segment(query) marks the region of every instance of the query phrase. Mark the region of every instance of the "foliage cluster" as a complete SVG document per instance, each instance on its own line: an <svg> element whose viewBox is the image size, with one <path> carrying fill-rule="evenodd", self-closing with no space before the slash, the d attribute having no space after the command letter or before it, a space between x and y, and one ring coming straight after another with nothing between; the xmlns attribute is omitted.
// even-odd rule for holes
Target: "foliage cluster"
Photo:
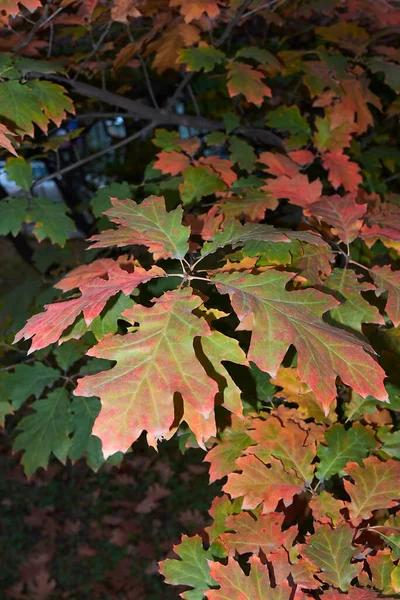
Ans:
<svg viewBox="0 0 400 600"><path fill-rule="evenodd" d="M151 134L156 149L140 181L116 181L81 208L99 217L91 232L91 258L67 273L54 287L65 295L37 294L45 310L31 316L14 341L30 340L35 356L1 372L1 414L9 415L16 432L14 448L22 451L26 474L47 466L51 453L61 461L85 459L97 470L105 460L117 462L141 435L156 449L161 440L180 435L181 445L205 449L211 482L225 478L222 492L209 510L214 523L201 536L185 537L174 549L179 558L166 560L159 566L168 584L188 586L182 597L188 600L336 599L363 600L400 596L400 460L399 441L400 377L398 370L400 311L400 198L396 193L400 155L397 145L400 78L398 38L400 11L387 0L306 0L302 1L130 0L42 3L38 0L0 2L7 31L1 57L0 105L2 145L16 156L6 160L5 173L26 193L2 200L0 233L15 235L30 222L35 239L64 246L76 224L66 206L36 195L30 160L41 149L58 153L62 143L74 144L78 129L58 137L46 137L50 121L59 126L74 110L92 120L96 100L126 110L126 118L150 122L110 148L114 150ZM55 265L72 266L62 253L41 263L47 276ZM132 77L152 104L138 99ZM5 344L13 331L13 323L4 332ZM108 147L88 159L106 155ZM74 167L56 169L55 176Z"/></svg>

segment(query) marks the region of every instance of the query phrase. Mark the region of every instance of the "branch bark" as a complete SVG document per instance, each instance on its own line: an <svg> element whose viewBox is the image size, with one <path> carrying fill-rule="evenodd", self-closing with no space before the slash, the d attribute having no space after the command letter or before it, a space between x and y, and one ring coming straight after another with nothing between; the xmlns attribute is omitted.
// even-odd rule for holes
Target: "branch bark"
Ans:
<svg viewBox="0 0 400 600"><path fill-rule="evenodd" d="M224 122L203 117L188 115L179 115L164 109L157 110L157 109L137 101L82 82L71 80L65 77L49 74L45 78L70 88L74 92L78 94L124 110L131 114L135 114L140 119L151 121L155 126L168 125L173 125L177 126L181 125L191 128L208 131L213 131L224 130L225 127ZM249 127L240 127L235 131L242 135L258 142L283 149L283 144L281 139L269 130L265 129ZM43 74L31 74L31 77L43 77Z"/></svg>

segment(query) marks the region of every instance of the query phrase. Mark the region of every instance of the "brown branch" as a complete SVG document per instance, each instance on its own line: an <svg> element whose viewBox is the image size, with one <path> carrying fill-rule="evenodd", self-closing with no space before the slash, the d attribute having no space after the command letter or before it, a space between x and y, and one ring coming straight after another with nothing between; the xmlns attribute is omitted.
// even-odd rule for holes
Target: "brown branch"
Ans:
<svg viewBox="0 0 400 600"><path fill-rule="evenodd" d="M143 103L79 81L74 81L65 77L49 74L44 77L50 80L57 82L70 88L78 94L124 110L130 114L136 114L138 118L150 121L156 126L166 125L177 126L181 125L191 128L208 131L213 131L224 130L225 126L223 122L203 117L188 115L181 115L171 112L169 112L165 109L158 110ZM269 130L244 126L238 128L237 132L244 136L275 147L283 148L283 144L280 138ZM31 74L30 77L44 76L42 74ZM120 116L124 116L122 112Z"/></svg>

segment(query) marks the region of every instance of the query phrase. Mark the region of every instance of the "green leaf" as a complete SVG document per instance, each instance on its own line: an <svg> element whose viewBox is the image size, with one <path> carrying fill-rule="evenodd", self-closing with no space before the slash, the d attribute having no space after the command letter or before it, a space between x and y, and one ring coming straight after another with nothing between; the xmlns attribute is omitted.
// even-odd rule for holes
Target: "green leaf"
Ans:
<svg viewBox="0 0 400 600"><path fill-rule="evenodd" d="M227 138L227 137L224 132L219 131L215 131L208 134L207 135L207 144L210 146L219 146L225 142Z"/></svg>
<svg viewBox="0 0 400 600"><path fill-rule="evenodd" d="M49 62L51 61L38 60L30 58L23 56L14 56L13 59L15 67L24 75L29 72L33 72L45 74L60 72L64 72L63 66L56 61Z"/></svg>
<svg viewBox="0 0 400 600"><path fill-rule="evenodd" d="M14 237L19 233L22 224L25 218L28 204L27 198L22 196L18 197L12 197L7 200L2 200L0 203L0 235L6 235L10 232Z"/></svg>
<svg viewBox="0 0 400 600"><path fill-rule="evenodd" d="M4 428L5 418L6 416L13 413L12 408L10 403L0 400L0 426Z"/></svg>
<svg viewBox="0 0 400 600"><path fill-rule="evenodd" d="M343 475L342 471L348 462L352 461L362 465L362 461L377 444L373 434L362 425L358 423L351 428L346 430L342 424L334 424L325 434L326 445L319 444L317 455L321 459L316 471L317 477L321 480L328 479L333 475L337 473Z"/></svg>
<svg viewBox="0 0 400 600"><path fill-rule="evenodd" d="M111 208L112 206L110 198L116 198L120 200L123 200L131 197L132 193L132 187L126 182L122 182L120 183L116 182L109 185L98 189L91 201L92 211L95 217L99 217L107 210Z"/></svg>
<svg viewBox="0 0 400 600"><path fill-rule="evenodd" d="M54 354L58 364L63 371L67 372L72 365L77 361L82 358L88 346L84 341L72 340L63 344L59 346L54 350Z"/></svg>
<svg viewBox="0 0 400 600"><path fill-rule="evenodd" d="M251 172L254 168L256 160L256 156L252 147L245 141L235 136L230 137L230 158L232 162L236 163L243 169Z"/></svg>
<svg viewBox="0 0 400 600"><path fill-rule="evenodd" d="M382 538L390 547L392 551L392 556L393 560L400 559L400 534L393 534L395 533L385 534L380 531L380 526L371 528L379 534ZM385 529L385 525L381 528Z"/></svg>
<svg viewBox="0 0 400 600"><path fill-rule="evenodd" d="M0 52L0 77L3 79L18 79L21 74L19 70L17 70L13 64L13 57L10 53Z"/></svg>
<svg viewBox="0 0 400 600"><path fill-rule="evenodd" d="M372 289L371 284L359 281L355 273L349 269L341 269L335 268L324 283L324 291L332 293L342 304L330 311L331 317L337 322L362 333L362 323L383 323L383 320L377 308L366 301L360 293Z"/></svg>
<svg viewBox="0 0 400 600"><path fill-rule="evenodd" d="M181 152L182 150L178 144L179 140L179 136L178 132L174 131L170 131L163 129L157 129L155 132L155 136L153 139L153 144L168 152L175 150Z"/></svg>
<svg viewBox="0 0 400 600"><path fill-rule="evenodd" d="M213 173L208 167L188 167L184 173L184 180L180 187L182 201L184 205L189 204L195 200L200 200L204 197L212 194L225 188L224 184L215 173Z"/></svg>
<svg viewBox="0 0 400 600"><path fill-rule="evenodd" d="M71 420L71 427L73 434L69 455L72 461L76 461L81 458L88 449L94 422L100 411L101 405L99 399L94 397L88 398L80 397L76 397L71 404L72 419Z"/></svg>
<svg viewBox="0 0 400 600"><path fill-rule="evenodd" d="M358 575L362 568L363 563L353 564L350 562L357 550L351 546L354 533L348 524L339 524L334 530L328 525L321 526L317 528L315 533L307 539L307 544L303 548L303 554L323 572L317 575L322 581L338 588L345 592L349 590L351 580Z"/></svg>
<svg viewBox="0 0 400 600"><path fill-rule="evenodd" d="M17 132L22 135L27 134L33 137L34 131L34 124L38 125L43 131L47 131L48 120L42 111L42 105L41 100L37 97L29 86L14 80L3 82L0 83L0 114L16 124Z"/></svg>
<svg viewBox="0 0 400 600"><path fill-rule="evenodd" d="M387 427L380 427L378 430L377 435L380 440L383 444L381 450L391 457L400 460L400 430L394 431L391 430Z"/></svg>
<svg viewBox="0 0 400 600"><path fill-rule="evenodd" d="M306 119L300 112L298 106L294 105L289 107L281 106L271 111L267 115L267 124L272 127L280 131L287 131L292 134L310 134L310 128Z"/></svg>
<svg viewBox="0 0 400 600"><path fill-rule="evenodd" d="M51 199L43 197L35 197L32 201L32 205L29 214L29 220L35 223L34 231L35 235L40 242L48 238L54 243L64 247L70 232L75 231L75 224L67 215L68 208L63 204L56 203Z"/></svg>
<svg viewBox="0 0 400 600"><path fill-rule="evenodd" d="M286 235L271 226L257 223L247 223L243 225L238 220L231 220L226 223L223 230L215 234L213 240L204 244L202 251L203 256L214 252L220 248L229 245L233 247L240 245L250 244L252 242L278 242L287 240Z"/></svg>
<svg viewBox="0 0 400 600"><path fill-rule="evenodd" d="M237 116L230 112L224 113L223 120L225 126L225 130L228 135L230 133L240 125L240 120Z"/></svg>
<svg viewBox="0 0 400 600"><path fill-rule="evenodd" d="M199 47L188 48L181 51L179 55L179 62L188 65L190 71L199 71L203 69L206 72L212 71L216 65L221 63L225 58L225 53L218 49L203 42Z"/></svg>
<svg viewBox="0 0 400 600"><path fill-rule="evenodd" d="M397 92L400 92L400 67L396 62L387 61L382 58L378 57L373 57L368 60L368 65L372 72L375 73L383 72L384 74L385 83L390 87Z"/></svg>
<svg viewBox="0 0 400 600"><path fill-rule="evenodd" d="M118 329L118 319L122 319L121 312L134 306L135 302L130 298L122 293L120 293L118 297L110 300L105 308L100 315L93 320L90 326L91 331L93 332L97 340L101 340L106 334L113 333L117 333Z"/></svg>
<svg viewBox="0 0 400 600"><path fill-rule="evenodd" d="M47 467L51 451L62 463L66 460L71 441L69 437L70 425L69 400L68 394L65 388L59 388L48 394L46 399L36 401L31 405L35 412L23 418L17 426L23 431L15 438L14 451L25 450L22 460L26 473L29 477L38 467Z"/></svg>
<svg viewBox="0 0 400 600"><path fill-rule="evenodd" d="M188 251L188 239L190 232L189 228L182 225L183 212L181 205L167 213L164 197L150 196L140 204L128 199L123 201L113 199L113 207L105 213L115 224L120 225L119 229L105 231L98 235L92 237L90 241L96 241L95 247L119 246L136 244L145 246L153 253L159 258L172 257L182 259Z"/></svg>
<svg viewBox="0 0 400 600"><path fill-rule="evenodd" d="M60 371L47 366L40 362L37 362L33 365L23 364L16 366L13 373L8 372L7 377L3 380L1 390L2 396L2 400L11 400L13 409L18 410L26 400L32 395L38 398L42 393L46 387L50 387L60 378Z"/></svg>
<svg viewBox="0 0 400 600"><path fill-rule="evenodd" d="M32 168L31 164L27 162L24 158L20 157L15 157L7 160L6 162L5 169L9 178L26 191L30 191L33 181L33 175Z"/></svg>
<svg viewBox="0 0 400 600"><path fill-rule="evenodd" d="M212 560L212 555L210 550L204 550L200 536L197 535L191 538L183 535L182 542L178 545L174 546L174 552L179 556L181 560L171 559L166 559L160 563L160 573L165 577L166 583L173 585L186 585L195 589L187 593L183 596L188 600L203 600L203 590L218 584L210 577L210 568L207 560Z"/></svg>
<svg viewBox="0 0 400 600"><path fill-rule="evenodd" d="M66 90L61 86L48 81L40 80L34 80L29 82L29 86L35 95L40 101L46 116L57 125L60 126L62 122L66 117L67 112L74 114L75 112L74 106L72 101L65 93Z"/></svg>
<svg viewBox="0 0 400 600"><path fill-rule="evenodd" d="M277 67L280 70L282 66L278 59L274 55L268 51L264 49L253 46L249 46L247 47L243 47L239 49L235 56L235 59L240 57L252 59L260 63L269 65Z"/></svg>

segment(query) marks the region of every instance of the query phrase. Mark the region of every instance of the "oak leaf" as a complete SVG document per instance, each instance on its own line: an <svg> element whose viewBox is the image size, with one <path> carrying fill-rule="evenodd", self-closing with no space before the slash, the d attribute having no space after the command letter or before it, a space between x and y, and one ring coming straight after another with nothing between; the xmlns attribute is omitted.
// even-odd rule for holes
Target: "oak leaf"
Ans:
<svg viewBox="0 0 400 600"><path fill-rule="evenodd" d="M204 550L201 537L197 535L191 538L183 536L180 544L174 546L173 550L180 560L167 558L167 559L159 563L160 569L160 573L165 577L165 581L172 585L176 585L183 584L194 588L191 592L187 592L181 595L188 600L200 598L203 596L202 591L217 584L210 574L210 568L208 560L213 558L210 550Z"/></svg>
<svg viewBox="0 0 400 600"><path fill-rule="evenodd" d="M272 270L259 275L243 274L221 274L217 276L216 283L219 290L230 294L233 308L241 321L253 318L253 332L247 358L274 377L291 343L298 349L298 370L300 379L309 385L326 411L336 396L335 376L339 375L345 383L351 386L363 396L373 394L377 399L387 400L387 393L383 385L384 371L366 352L370 348L351 334L329 325L322 320L323 314L337 305L337 301L316 290L304 290L289 292L284 288L293 275Z"/></svg>
<svg viewBox="0 0 400 600"><path fill-rule="evenodd" d="M111 10L111 16L112 20L117 22L128 23L128 17L133 18L140 17L141 13L137 7L141 2L138 0L114 0L114 5Z"/></svg>
<svg viewBox="0 0 400 600"><path fill-rule="evenodd" d="M181 173L190 166L190 161L188 157L182 153L176 152L177 151L167 152L164 151L157 154L158 160L154 164L154 168L160 170L164 174L169 174L173 176L177 175Z"/></svg>
<svg viewBox="0 0 400 600"><path fill-rule="evenodd" d="M362 183L362 178L359 167L356 163L350 161L349 157L341 152L337 151L332 151L322 155L322 163L324 168L328 170L328 178L334 188L336 189L342 185L347 192L355 192L360 184Z"/></svg>
<svg viewBox="0 0 400 600"><path fill-rule="evenodd" d="M4 124L0 124L0 147L4 148L17 157L17 153L9 138L11 135L11 137L16 135L7 128Z"/></svg>
<svg viewBox="0 0 400 600"><path fill-rule="evenodd" d="M186 23L189 23L194 20L199 20L205 12L210 19L213 19L218 16L220 9L218 5L218 0L196 0L195 2L192 0L170 0L170 7L180 6L180 11L184 18Z"/></svg>
<svg viewBox="0 0 400 600"><path fill-rule="evenodd" d="M258 161L266 165L268 169L264 169L271 175L278 176L286 176L290 178L296 177L299 172L299 166L288 157L284 155L276 153L268 152L264 152L259 155Z"/></svg>
<svg viewBox="0 0 400 600"><path fill-rule="evenodd" d="M219 203L220 210L227 221L236 218L243 218L247 221L254 222L258 222L264 219L266 210L273 210L278 206L278 201L270 195L260 190L249 190L240 196L234 196Z"/></svg>
<svg viewBox="0 0 400 600"><path fill-rule="evenodd" d="M383 462L376 457L371 456L364 460L364 467L354 462L347 465L345 469L346 473L351 476L353 483L344 479L345 488L352 502L346 503L351 519L354 524L358 524L362 519L369 519L373 511L378 509L391 508L397 504L396 500L400 499L400 463L394 460Z"/></svg>
<svg viewBox="0 0 400 600"><path fill-rule="evenodd" d="M305 207L304 211L306 215L311 215L333 227L332 232L340 238L345 244L349 244L357 238L360 233L362 225L362 217L365 215L367 207L365 204L357 204L355 194L348 194L342 197L336 194L331 196L323 196L320 200Z"/></svg>
<svg viewBox="0 0 400 600"><path fill-rule="evenodd" d="M258 557L252 556L250 560L251 569L250 574L246 576L237 562L231 558L226 566L220 563L215 562L211 564L211 576L220 585L220 589L216 590L206 590L205 594L208 600L242 600L246 599L257 600L289 600L292 591L289 585L283 583L273 588L271 587L268 568L266 565L262 564Z"/></svg>
<svg viewBox="0 0 400 600"><path fill-rule="evenodd" d="M366 457L370 451L376 447L377 443L372 433L361 424L357 423L351 429L345 429L343 425L339 424L335 424L325 433L325 445L320 445L317 454L320 460L316 470L316 475L320 480L327 479L337 473L344 475L343 470L346 466L348 462L354 461L361 465L363 464L362 459Z"/></svg>
<svg viewBox="0 0 400 600"><path fill-rule="evenodd" d="M112 259L106 258L101 258L87 265L82 265L72 270L61 280L53 286L58 289L60 289L64 292L70 291L76 288L79 288L81 284L84 284L97 277L106 277L108 270L113 268L116 262Z"/></svg>
<svg viewBox="0 0 400 600"><path fill-rule="evenodd" d="M340 511L344 509L344 502L337 499L324 490L318 495L313 496L309 503L311 509L315 520L323 524L329 524L335 526L341 521L345 519L344 518Z"/></svg>
<svg viewBox="0 0 400 600"><path fill-rule="evenodd" d="M363 566L362 562L355 564L351 562L357 550L352 546L352 541L354 532L348 524L339 524L334 530L328 525L322 525L315 529L315 533L307 539L307 544L302 547L302 553L314 564L321 570L317 575L320 580L336 587L345 592L349 590L351 580L358 575Z"/></svg>
<svg viewBox="0 0 400 600"><path fill-rule="evenodd" d="M106 247L116 245L125 245L134 244L147 246L151 253L155 254L156 259L170 257L182 259L188 251L188 245L189 229L182 225L183 212L181 206L167 213L166 211L163 197L150 196L139 205L129 199L121 201L115 198L110 199L114 206L105 213L112 221L121 227L115 230L108 230L92 237L90 240L95 242L93 247Z"/></svg>
<svg viewBox="0 0 400 600"><path fill-rule="evenodd" d="M219 538L230 556L234 556L236 552L242 554L250 552L256 555L261 549L267 557L277 551L289 541L290 536L287 531L282 532L282 527L285 516L281 513L270 513L266 515L260 515L256 520L248 513L242 512L237 515L229 516L226 521L225 529L234 533L222 533Z"/></svg>
<svg viewBox="0 0 400 600"><path fill-rule="evenodd" d="M280 460L287 471L294 470L299 478L306 483L312 483L314 468L312 462L315 456L315 445L313 444L306 447L307 430L301 429L296 423L288 421L284 427L277 418L271 417L265 420L255 419L252 423L253 429L248 431L248 435L258 444L250 447L246 453L253 454L266 463L268 463L271 455Z"/></svg>
<svg viewBox="0 0 400 600"><path fill-rule="evenodd" d="M303 488L300 480L293 471L288 472L284 470L282 464L278 459L270 458L270 468L263 464L259 459L254 456L245 456L237 459L236 463L237 469L242 470L240 474L235 473L228 475L228 480L223 489L227 493L233 498L235 498L243 496L243 509L250 510L255 508L262 503L262 512L265 513L273 512L281 500L286 507L293 502L293 496L300 493Z"/></svg>
<svg viewBox="0 0 400 600"><path fill-rule="evenodd" d="M220 177L225 184L229 188L234 184L237 179L237 175L232 169L233 163L229 160L221 158L217 156L210 156L208 157L202 157L199 162L203 165L206 165L212 168Z"/></svg>
<svg viewBox="0 0 400 600"><path fill-rule="evenodd" d="M179 62L187 65L187 70L196 72L204 69L205 72L213 71L216 65L221 63L225 58L225 54L220 50L204 42L200 42L198 47L181 50L179 56Z"/></svg>
<svg viewBox="0 0 400 600"><path fill-rule="evenodd" d="M379 295L385 291L388 291L388 298L386 303L385 310L396 328L400 323L400 271L392 271L389 266L377 267L376 265L370 272L371 275L377 287L377 294Z"/></svg>
<svg viewBox="0 0 400 600"><path fill-rule="evenodd" d="M244 63L238 62L231 62L228 67L228 91L231 98L239 94L243 94L247 101L259 106L263 103L265 97L271 97L272 93L269 87L262 82L264 75L263 73Z"/></svg>
<svg viewBox="0 0 400 600"><path fill-rule="evenodd" d="M233 472L236 468L236 461L241 455L244 450L253 443L246 430L246 423L240 419L233 418L231 426L225 429L222 433L218 442L207 454L204 461L210 463L209 473L210 483L211 483Z"/></svg>
<svg viewBox="0 0 400 600"><path fill-rule="evenodd" d="M122 269L117 264L108 271L108 279L96 277L80 285L80 289L82 293L80 297L56 303L45 305L45 312L37 314L30 318L25 326L15 337L15 341L32 338L32 343L29 353L55 342L59 339L64 330L72 324L79 315L83 312L86 324L89 325L98 316L105 306L109 298L121 291L127 295L131 293L139 284L147 281L153 277L164 273L157 266L148 271L138 267L134 272L130 273Z"/></svg>
<svg viewBox="0 0 400 600"><path fill-rule="evenodd" d="M131 323L140 322L138 331L124 335L106 335L99 344L89 350L88 355L117 361L110 370L80 379L74 394L87 397L98 396L103 406L94 426L93 434L101 438L105 457L119 450L125 451L141 434L143 430L147 431L148 439L153 445L157 439L168 436L175 419L174 395L181 394L184 402L183 418L198 437L198 443L204 447L203 434L204 420L209 421L214 407L214 397L217 390L217 384L207 376L195 354L193 340L194 336L207 336L210 332L205 321L195 316L192 312L200 303L198 298L191 296L187 289L164 294L151 308L138 305L123 312L123 317ZM195 415L199 415L198 420L194 421Z"/></svg>
<svg viewBox="0 0 400 600"><path fill-rule="evenodd" d="M152 65L159 75L169 69L173 69L178 70L181 66L179 60L179 53L184 48L190 47L200 41L200 32L198 28L193 25L186 23L177 23L169 26L165 31L161 37L148 44L146 50L146 55L152 54L154 51L155 55Z"/></svg>
<svg viewBox="0 0 400 600"><path fill-rule="evenodd" d="M357 276L352 270L344 268L345 269L334 269L324 283L324 291L332 293L342 303L329 312L334 321L362 333L362 323L377 323L383 325L385 322L377 308L366 301L360 292L369 291L375 289L373 285L367 282L361 282Z"/></svg>
<svg viewBox="0 0 400 600"><path fill-rule="evenodd" d="M291 178L285 175L277 177L276 179L269 179L264 189L277 199L282 198L286 198L292 203L302 207L306 207L320 199L322 191L322 185L319 178L310 183L306 175L298 173L298 174Z"/></svg>

